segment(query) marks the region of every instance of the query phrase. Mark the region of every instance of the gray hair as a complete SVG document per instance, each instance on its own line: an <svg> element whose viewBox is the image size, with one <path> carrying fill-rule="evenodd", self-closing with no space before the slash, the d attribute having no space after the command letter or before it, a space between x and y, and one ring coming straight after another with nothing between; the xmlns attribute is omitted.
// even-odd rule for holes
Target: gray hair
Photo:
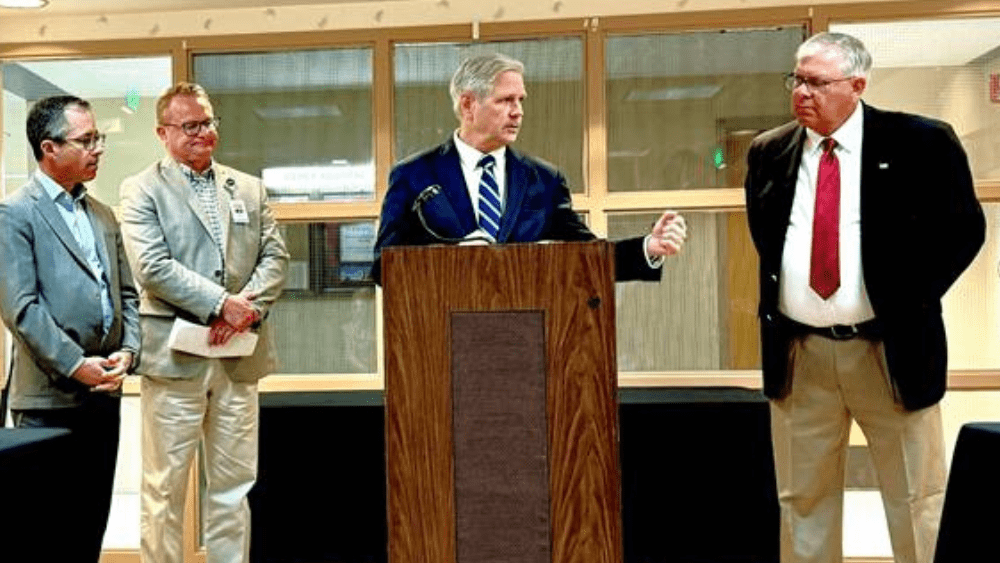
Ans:
<svg viewBox="0 0 1000 563"><path fill-rule="evenodd" d="M823 32L812 36L798 47L796 54L796 61L800 62L804 59L828 51L833 51L838 54L842 62L840 68L844 77L862 77L867 78L872 66L872 58L865 46L860 40L848 34L833 32Z"/></svg>
<svg viewBox="0 0 1000 563"><path fill-rule="evenodd" d="M498 76L502 73L508 71L513 71L523 75L524 71L524 66L522 62L502 54L496 53L467 57L459 66L452 78L450 85L450 93L455 114L461 120L460 103L461 95L466 92L471 92L480 100L489 95L493 90Z"/></svg>

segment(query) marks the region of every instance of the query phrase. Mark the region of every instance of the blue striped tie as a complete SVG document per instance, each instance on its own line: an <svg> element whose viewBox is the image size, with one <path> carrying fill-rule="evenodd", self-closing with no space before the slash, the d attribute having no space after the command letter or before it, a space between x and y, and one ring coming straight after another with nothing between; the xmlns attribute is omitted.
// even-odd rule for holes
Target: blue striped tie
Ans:
<svg viewBox="0 0 1000 563"><path fill-rule="evenodd" d="M480 228L496 240L500 225L501 214L501 205L498 187L494 171L495 161L493 155L486 155L479 162L477 166L483 170L479 185L479 216L478 223Z"/></svg>

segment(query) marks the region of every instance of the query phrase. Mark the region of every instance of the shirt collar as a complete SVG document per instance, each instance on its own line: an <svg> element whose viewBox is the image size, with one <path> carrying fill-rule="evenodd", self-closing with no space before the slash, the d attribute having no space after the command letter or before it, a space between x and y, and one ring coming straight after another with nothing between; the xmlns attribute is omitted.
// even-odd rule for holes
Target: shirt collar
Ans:
<svg viewBox="0 0 1000 563"><path fill-rule="evenodd" d="M86 187L82 184L78 183L74 188L72 193L68 192L40 169L36 169L36 177L46 192L53 201L58 202L65 200L72 202L79 202L86 196L87 192Z"/></svg>
<svg viewBox="0 0 1000 563"><path fill-rule="evenodd" d="M475 169L484 154L461 139L458 134L458 129L453 134L455 144L458 151L463 168L471 169ZM506 146L502 146L489 153L485 153L493 156L496 162L496 169L503 170L502 166L505 162Z"/></svg>
<svg viewBox="0 0 1000 563"><path fill-rule="evenodd" d="M197 173L187 165L178 161L169 156L169 160L176 165L188 180L193 183L197 181L214 181L216 176L214 171L215 165L214 158L206 170L201 173Z"/></svg>
<svg viewBox="0 0 1000 563"><path fill-rule="evenodd" d="M829 136L835 140L839 149L849 153L860 154L863 131L863 104L859 102L850 116L840 127ZM806 131L809 142L807 150L813 153L822 151L821 142L825 137L807 127Z"/></svg>

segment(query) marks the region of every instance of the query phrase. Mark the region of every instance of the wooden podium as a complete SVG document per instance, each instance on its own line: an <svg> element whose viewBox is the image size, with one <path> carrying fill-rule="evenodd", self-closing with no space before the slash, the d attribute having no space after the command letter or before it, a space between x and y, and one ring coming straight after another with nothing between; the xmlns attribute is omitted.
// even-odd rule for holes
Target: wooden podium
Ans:
<svg viewBox="0 0 1000 563"><path fill-rule="evenodd" d="M388 493L389 562L394 563L622 563L620 479L617 426L613 244L599 241L586 243L388 248L383 254L385 362L385 423Z"/></svg>

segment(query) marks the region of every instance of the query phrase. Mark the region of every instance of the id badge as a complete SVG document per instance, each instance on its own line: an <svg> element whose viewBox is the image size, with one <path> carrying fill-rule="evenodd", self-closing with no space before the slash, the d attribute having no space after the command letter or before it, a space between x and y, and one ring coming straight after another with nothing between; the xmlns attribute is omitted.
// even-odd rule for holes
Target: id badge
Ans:
<svg viewBox="0 0 1000 563"><path fill-rule="evenodd" d="M244 201L237 199L230 200L232 220L234 224L249 224L249 218Z"/></svg>

